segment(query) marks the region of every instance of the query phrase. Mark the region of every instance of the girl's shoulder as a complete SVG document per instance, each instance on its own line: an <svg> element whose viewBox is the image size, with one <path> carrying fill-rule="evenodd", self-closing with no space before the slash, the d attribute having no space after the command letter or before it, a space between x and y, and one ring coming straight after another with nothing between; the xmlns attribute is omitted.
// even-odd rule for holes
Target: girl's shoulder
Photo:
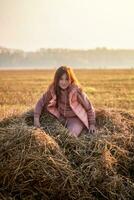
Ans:
<svg viewBox="0 0 134 200"><path fill-rule="evenodd" d="M85 99L89 99L89 98L86 92L78 85L74 85L76 84L72 85L72 89L73 93L74 94L79 98Z"/></svg>
<svg viewBox="0 0 134 200"><path fill-rule="evenodd" d="M73 84L70 85L69 90L70 92L74 91L72 92L81 93L82 92L82 88L79 86L73 83Z"/></svg>

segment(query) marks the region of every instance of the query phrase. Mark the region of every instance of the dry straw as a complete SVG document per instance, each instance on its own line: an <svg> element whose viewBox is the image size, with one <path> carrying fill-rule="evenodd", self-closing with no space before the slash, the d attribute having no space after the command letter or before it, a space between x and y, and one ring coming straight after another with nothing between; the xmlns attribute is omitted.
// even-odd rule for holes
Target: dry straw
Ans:
<svg viewBox="0 0 134 200"><path fill-rule="evenodd" d="M65 199L100 200L108 199L109 200L121 200L134 199L134 118L133 114L124 111L116 110L97 110L96 114L97 128L97 135L93 136L84 131L79 138L74 138L68 135L68 130L61 125L54 117L46 113L41 115L41 119L40 119L42 128L35 129L33 125L33 109L20 116L14 116L0 122L0 199L6 200L8 199L13 200L26 199L30 200L37 199L43 200L50 199Z"/></svg>

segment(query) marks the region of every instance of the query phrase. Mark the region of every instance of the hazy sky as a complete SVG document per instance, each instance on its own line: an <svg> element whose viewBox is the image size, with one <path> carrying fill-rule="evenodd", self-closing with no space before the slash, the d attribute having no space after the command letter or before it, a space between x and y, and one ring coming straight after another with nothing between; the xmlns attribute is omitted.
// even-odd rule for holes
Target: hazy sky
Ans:
<svg viewBox="0 0 134 200"><path fill-rule="evenodd" d="M40 48L87 48L105 47L110 48L129 48L134 49L134 0L0 0L0 46L3 46L11 48L17 48L25 50L36 50Z"/></svg>

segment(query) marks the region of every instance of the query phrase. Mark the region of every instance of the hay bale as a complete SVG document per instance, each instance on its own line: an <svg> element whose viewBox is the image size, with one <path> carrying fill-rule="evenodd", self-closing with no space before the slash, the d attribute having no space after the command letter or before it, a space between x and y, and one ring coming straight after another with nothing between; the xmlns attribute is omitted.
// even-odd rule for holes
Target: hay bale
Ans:
<svg viewBox="0 0 134 200"><path fill-rule="evenodd" d="M19 123L22 124L20 123L24 122L24 118L23 120L22 115L15 115L17 114L13 115L9 117L7 117L1 120L0 123L0 128L5 128L11 125L15 125Z"/></svg>
<svg viewBox="0 0 134 200"><path fill-rule="evenodd" d="M134 125L134 116L130 113L114 110L97 110L97 124L98 134L95 136L85 133L78 138L74 138L69 135L67 129L62 126L62 124L51 115L47 113L42 113L40 120L41 121L42 129L34 129L33 124L33 109L28 112L23 114L17 123L9 123L8 126L0 128L0 153L2 165L0 167L0 185L4 192L0 192L1 197L3 194L3 199L7 197L25 199L25 198L32 199L80 199L85 200L90 199L94 200L101 199L117 200L118 199L124 200L125 199L133 200L134 196L134 135L133 129Z"/></svg>
<svg viewBox="0 0 134 200"><path fill-rule="evenodd" d="M86 142L87 150L90 149L90 151L87 151L87 155L83 155L83 150L79 151L80 155L82 151L83 158L81 163L77 169L78 169L81 175L81 177L79 180L81 184L84 183L85 187L90 190L91 194L96 198L94 199L108 199L112 200L119 199L121 195L123 197L120 199L133 199L134 195L134 184L132 180L132 174L130 174L130 166L133 162L133 158L131 157L127 151L122 148L119 148L118 143L114 144L114 140L113 142L110 137L106 138L97 137L93 139L95 140L90 140L88 144ZM114 179L114 177L118 177L118 179Z"/></svg>
<svg viewBox="0 0 134 200"><path fill-rule="evenodd" d="M12 196L15 196L19 198L28 198L28 197L32 199L36 196L42 196L46 199L52 199L57 196L62 199L62 198L69 197L69 193L73 188L74 183L73 182L74 172L70 165L68 161L60 149L59 145L47 134L39 129L35 130L31 128L29 128L24 124L21 126L13 126L6 129L0 129L0 133L4 132L0 141L0 160L1 164L0 169L0 188Z"/></svg>
<svg viewBox="0 0 134 200"><path fill-rule="evenodd" d="M116 115L114 115L114 112L108 110L104 110L100 109L102 110L97 110L96 114L96 118L97 124L99 129L103 129L102 128L107 131L108 134L115 132L115 131L120 132L122 131L122 127L123 127L121 124L121 115L120 117L119 113L116 112Z"/></svg>

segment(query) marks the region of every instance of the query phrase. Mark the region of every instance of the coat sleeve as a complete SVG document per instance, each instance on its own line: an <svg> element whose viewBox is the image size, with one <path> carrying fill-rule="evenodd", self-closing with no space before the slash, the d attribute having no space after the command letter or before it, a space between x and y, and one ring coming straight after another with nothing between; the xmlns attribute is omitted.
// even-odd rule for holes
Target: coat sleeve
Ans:
<svg viewBox="0 0 134 200"><path fill-rule="evenodd" d="M93 124L91 125L95 125L96 121L95 110L93 106L86 93L80 90L79 89L77 97L79 102L80 103L81 103L83 107L84 107L87 112L89 124L89 125Z"/></svg>
<svg viewBox="0 0 134 200"><path fill-rule="evenodd" d="M34 109L34 117L40 117L41 113L43 108L46 107L46 106L49 102L52 97L50 90L49 90L45 92L40 98L37 102Z"/></svg>

